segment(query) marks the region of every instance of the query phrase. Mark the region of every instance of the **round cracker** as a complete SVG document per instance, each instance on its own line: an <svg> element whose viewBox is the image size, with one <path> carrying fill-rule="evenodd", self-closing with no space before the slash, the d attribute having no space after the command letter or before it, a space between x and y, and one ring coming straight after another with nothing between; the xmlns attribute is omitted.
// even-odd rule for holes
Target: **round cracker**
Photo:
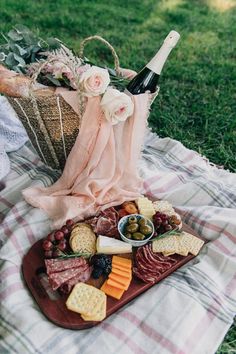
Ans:
<svg viewBox="0 0 236 354"><path fill-rule="evenodd" d="M95 233L90 229L92 228L84 227L78 227L72 231L72 234L69 241L71 249L76 253L84 253L95 254L96 252L96 237Z"/></svg>

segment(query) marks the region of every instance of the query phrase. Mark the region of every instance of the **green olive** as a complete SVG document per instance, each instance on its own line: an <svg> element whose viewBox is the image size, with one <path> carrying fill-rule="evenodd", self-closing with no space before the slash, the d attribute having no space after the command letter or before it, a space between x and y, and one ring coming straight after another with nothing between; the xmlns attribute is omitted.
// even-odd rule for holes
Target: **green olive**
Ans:
<svg viewBox="0 0 236 354"><path fill-rule="evenodd" d="M137 221L138 221L136 216L130 216L128 219L128 223L130 224L137 223Z"/></svg>
<svg viewBox="0 0 236 354"><path fill-rule="evenodd" d="M126 227L126 231L130 233L134 233L134 232L138 231L139 227L140 226L136 223L133 223L131 224Z"/></svg>
<svg viewBox="0 0 236 354"><path fill-rule="evenodd" d="M144 225L146 226L141 226L140 228L140 232L144 234L146 236L152 233L152 227L148 225Z"/></svg>
<svg viewBox="0 0 236 354"><path fill-rule="evenodd" d="M138 223L139 223L140 226L146 226L147 224L147 220L143 218L141 218Z"/></svg>
<svg viewBox="0 0 236 354"><path fill-rule="evenodd" d="M129 239L132 239L132 234L130 233L125 233L125 237Z"/></svg>
<svg viewBox="0 0 236 354"><path fill-rule="evenodd" d="M132 233L134 234L132 235L134 240L144 240L145 239L145 235L139 232L134 232L136 233Z"/></svg>

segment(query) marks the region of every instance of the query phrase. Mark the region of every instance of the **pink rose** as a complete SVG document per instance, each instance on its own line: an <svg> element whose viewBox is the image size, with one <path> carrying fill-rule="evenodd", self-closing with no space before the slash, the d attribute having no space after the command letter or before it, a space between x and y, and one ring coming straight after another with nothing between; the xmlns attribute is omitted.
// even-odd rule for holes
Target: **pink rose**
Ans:
<svg viewBox="0 0 236 354"><path fill-rule="evenodd" d="M109 72L105 69L100 68L95 66L93 66L81 74L79 82L80 83L80 87L82 91L85 96L90 97L97 96L104 93L108 86L110 82Z"/></svg>
<svg viewBox="0 0 236 354"><path fill-rule="evenodd" d="M115 89L109 87L105 93L101 101L101 105L106 118L113 125L126 120L127 118L133 114L134 106L134 105L130 97L124 93L121 92Z"/></svg>

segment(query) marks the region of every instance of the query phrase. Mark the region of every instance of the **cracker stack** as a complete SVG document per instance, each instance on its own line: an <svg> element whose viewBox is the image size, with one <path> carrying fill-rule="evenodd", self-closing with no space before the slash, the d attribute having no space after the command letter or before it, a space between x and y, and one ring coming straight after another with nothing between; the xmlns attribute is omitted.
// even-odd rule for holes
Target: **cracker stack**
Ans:
<svg viewBox="0 0 236 354"><path fill-rule="evenodd" d="M155 209L154 209L152 201L151 201L146 197L139 197L135 202L138 208L140 214L147 218L152 219L152 217L155 213Z"/></svg>
<svg viewBox="0 0 236 354"><path fill-rule="evenodd" d="M187 256L189 252L190 253L196 256L198 254L204 243L204 241L186 232L181 232L180 236L179 234L164 237L159 240L158 239L153 241L152 244L152 248L153 252L159 252L163 253L164 256L167 256L175 254L175 253L183 256Z"/></svg>
<svg viewBox="0 0 236 354"><path fill-rule="evenodd" d="M96 252L96 236L91 227L91 226L85 223L77 223L72 230L69 242L71 249L76 253L80 253L95 254Z"/></svg>
<svg viewBox="0 0 236 354"><path fill-rule="evenodd" d="M106 294L102 291L92 286L82 283L77 283L74 287L71 293L66 302L66 305L69 310L79 313L83 319L83 320L88 321L102 321L106 316Z"/></svg>
<svg viewBox="0 0 236 354"><path fill-rule="evenodd" d="M175 210L169 202L165 200L159 200L154 202L153 201L153 206L155 210L155 212L158 212L163 213L169 216L174 215L176 214Z"/></svg>

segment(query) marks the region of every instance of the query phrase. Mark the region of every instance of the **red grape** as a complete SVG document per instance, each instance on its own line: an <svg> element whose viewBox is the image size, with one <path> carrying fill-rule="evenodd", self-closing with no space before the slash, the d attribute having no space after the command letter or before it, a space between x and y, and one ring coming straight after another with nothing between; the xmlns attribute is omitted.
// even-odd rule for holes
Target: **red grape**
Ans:
<svg viewBox="0 0 236 354"><path fill-rule="evenodd" d="M52 258L53 253L50 249L50 251L45 251L44 254L45 258Z"/></svg>
<svg viewBox="0 0 236 354"><path fill-rule="evenodd" d="M166 225L165 226L165 231L171 231L172 230L172 226L168 224Z"/></svg>
<svg viewBox="0 0 236 354"><path fill-rule="evenodd" d="M154 221L156 225L160 225L162 223L162 219L159 217L157 217L157 219L156 217Z"/></svg>
<svg viewBox="0 0 236 354"><path fill-rule="evenodd" d="M70 232L66 225L64 225L63 227L62 225L61 231L63 232L64 236L67 236L69 233Z"/></svg>
<svg viewBox="0 0 236 354"><path fill-rule="evenodd" d="M70 227L74 225L74 221L70 219L69 218L66 222L66 226Z"/></svg>
<svg viewBox="0 0 236 354"><path fill-rule="evenodd" d="M47 235L47 240L49 240L51 242L55 241L54 232L51 233Z"/></svg>
<svg viewBox="0 0 236 354"><path fill-rule="evenodd" d="M160 217L160 218L163 220L161 221L168 220L168 216L165 214L161 214Z"/></svg>
<svg viewBox="0 0 236 354"><path fill-rule="evenodd" d="M167 219L163 219L165 220L162 220L162 225L166 226L167 225L169 224Z"/></svg>
<svg viewBox="0 0 236 354"><path fill-rule="evenodd" d="M64 233L61 231L56 231L54 237L55 235L55 239L58 241L62 240L64 237Z"/></svg>
<svg viewBox="0 0 236 354"><path fill-rule="evenodd" d="M50 251L51 250L53 246L52 242L51 242L48 240L44 240L43 243L43 249L46 251Z"/></svg>
<svg viewBox="0 0 236 354"><path fill-rule="evenodd" d="M62 255L61 251L59 249L55 249L57 250L54 250L52 255L54 259L55 258L56 258Z"/></svg>
<svg viewBox="0 0 236 354"><path fill-rule="evenodd" d="M64 251L66 249L67 245L65 240L61 240L57 246L58 249L62 251Z"/></svg>

